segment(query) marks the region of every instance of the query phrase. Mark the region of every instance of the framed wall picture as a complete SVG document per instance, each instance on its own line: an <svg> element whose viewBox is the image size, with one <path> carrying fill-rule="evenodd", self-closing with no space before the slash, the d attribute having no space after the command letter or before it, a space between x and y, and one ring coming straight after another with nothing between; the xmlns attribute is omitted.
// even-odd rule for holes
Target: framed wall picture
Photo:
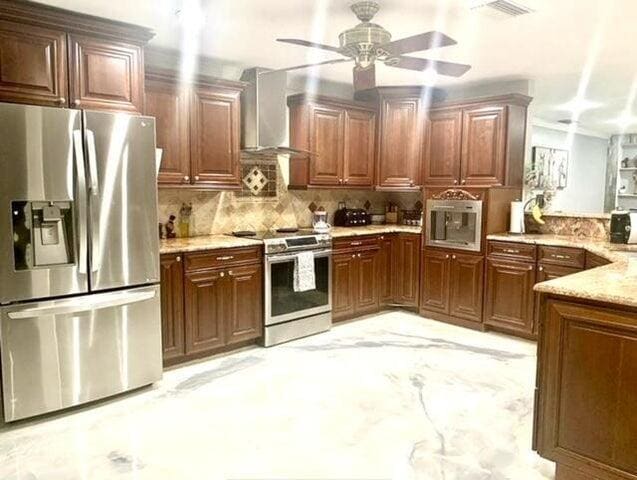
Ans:
<svg viewBox="0 0 637 480"><path fill-rule="evenodd" d="M551 190L562 189L567 186L568 172L568 164L569 154L568 150L564 150L540 146L533 146L532 167L535 182L534 189Z"/></svg>

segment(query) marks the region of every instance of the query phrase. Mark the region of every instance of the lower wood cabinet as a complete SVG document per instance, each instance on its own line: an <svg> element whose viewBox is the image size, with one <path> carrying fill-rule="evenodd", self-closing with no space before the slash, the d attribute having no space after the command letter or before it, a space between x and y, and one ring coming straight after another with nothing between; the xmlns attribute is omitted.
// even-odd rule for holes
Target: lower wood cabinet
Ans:
<svg viewBox="0 0 637 480"><path fill-rule="evenodd" d="M163 358L165 362L174 358L178 358L185 354L184 324L184 272L182 255L178 254L161 255L160 267L161 277L161 307Z"/></svg>
<svg viewBox="0 0 637 480"><path fill-rule="evenodd" d="M342 253L338 253L333 256L333 308L332 313L334 322L356 316L376 312L379 307L379 297L378 282L376 274L378 269L379 248L359 251L349 251Z"/></svg>
<svg viewBox="0 0 637 480"><path fill-rule="evenodd" d="M393 294L394 290L393 285L393 273L394 251L395 235L389 234L379 237L380 250L378 254L378 263L377 261L378 271L376 277L378 282L379 296L380 305L386 305L394 302Z"/></svg>
<svg viewBox="0 0 637 480"><path fill-rule="evenodd" d="M536 268L534 263L514 260L495 258L487 258L486 303L484 319L485 324L513 333L532 335L533 331L534 307L534 295L533 288L536 282Z"/></svg>
<svg viewBox="0 0 637 480"><path fill-rule="evenodd" d="M424 250L422 258L422 267L421 312L426 316L429 311L451 317L449 320L458 319L478 323L482 322L484 260L481 255L471 254L462 254L454 252L441 250Z"/></svg>
<svg viewBox="0 0 637 480"><path fill-rule="evenodd" d="M224 250L223 255L218 251L190 254L186 254L185 262L182 255L161 255L162 335L165 366L225 350L235 344L241 344L261 338L263 329L263 267L260 254L239 249L232 251ZM240 263L219 264L223 259L242 259Z"/></svg>
<svg viewBox="0 0 637 480"><path fill-rule="evenodd" d="M400 233L395 237L392 252L394 259L392 274L395 282L394 291L394 303L407 307L418 307L419 301L420 277L419 279L420 265L420 254L421 236L416 234L406 234Z"/></svg>

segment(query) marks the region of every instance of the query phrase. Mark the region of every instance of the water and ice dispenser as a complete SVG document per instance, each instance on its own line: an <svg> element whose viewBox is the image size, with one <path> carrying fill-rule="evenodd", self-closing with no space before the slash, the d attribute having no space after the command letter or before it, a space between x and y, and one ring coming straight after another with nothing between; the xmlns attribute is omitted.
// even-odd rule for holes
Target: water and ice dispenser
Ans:
<svg viewBox="0 0 637 480"><path fill-rule="evenodd" d="M14 245L15 270L27 270L75 263L74 240L73 201L12 201L12 214Z"/></svg>

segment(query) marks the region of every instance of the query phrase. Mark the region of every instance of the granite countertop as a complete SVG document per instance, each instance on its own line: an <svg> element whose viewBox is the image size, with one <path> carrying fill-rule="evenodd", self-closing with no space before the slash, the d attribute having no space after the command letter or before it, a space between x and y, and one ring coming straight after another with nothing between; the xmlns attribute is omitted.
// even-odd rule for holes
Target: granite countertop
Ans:
<svg viewBox="0 0 637 480"><path fill-rule="evenodd" d="M230 235L218 234L185 238L165 239L160 240L160 254L170 254L229 248L246 247L264 244L261 240L245 238L234 237ZM422 230L420 227L401 225L372 225L361 227L333 227L331 233L333 238L391 233L411 233L420 234Z"/></svg>
<svg viewBox="0 0 637 480"><path fill-rule="evenodd" d="M610 242L574 237L545 234L524 234L520 235L504 234L488 235L487 239L533 244L581 248L607 259L613 263L537 284L533 290L540 292L633 307L637 307L637 245L629 245L611 244Z"/></svg>
<svg viewBox="0 0 637 480"><path fill-rule="evenodd" d="M333 238L356 236L373 235L395 233L409 233L420 234L422 231L422 227L418 226L412 226L396 224L388 224L384 225L373 225L354 227L333 227L331 233Z"/></svg>
<svg viewBox="0 0 637 480"><path fill-rule="evenodd" d="M218 235L210 235L185 238L165 239L160 240L160 254L165 254L191 252L218 249L257 246L263 243L259 240L235 237L228 235L216 234Z"/></svg>

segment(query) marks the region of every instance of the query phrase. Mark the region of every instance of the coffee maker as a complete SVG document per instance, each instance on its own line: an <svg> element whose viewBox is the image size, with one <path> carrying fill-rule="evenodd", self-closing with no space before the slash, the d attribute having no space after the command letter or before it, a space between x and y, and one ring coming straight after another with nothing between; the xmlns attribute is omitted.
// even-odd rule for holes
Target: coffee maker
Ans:
<svg viewBox="0 0 637 480"><path fill-rule="evenodd" d="M621 210L611 212L610 241L611 243L622 244L632 244L637 243L637 212L632 212Z"/></svg>

